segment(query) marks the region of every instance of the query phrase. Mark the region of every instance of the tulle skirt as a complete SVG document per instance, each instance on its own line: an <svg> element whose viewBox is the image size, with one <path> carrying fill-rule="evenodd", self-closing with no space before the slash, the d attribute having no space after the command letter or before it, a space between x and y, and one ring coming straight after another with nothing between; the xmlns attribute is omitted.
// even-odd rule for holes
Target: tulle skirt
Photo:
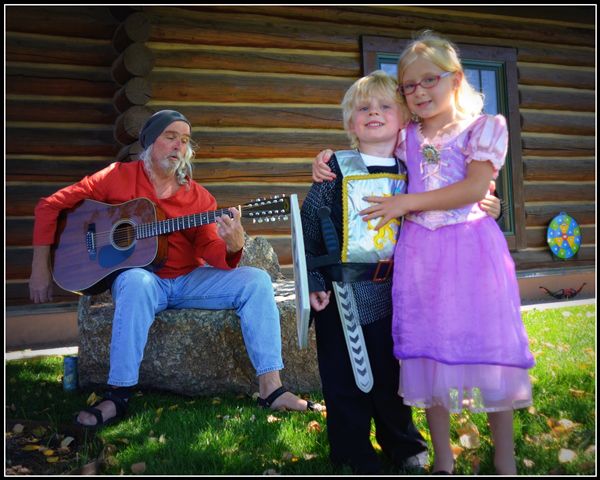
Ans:
<svg viewBox="0 0 600 480"><path fill-rule="evenodd" d="M399 391L399 395L402 396L405 404L421 408L429 408L435 406L442 406L453 413L458 413L465 409L475 412L491 412L524 408L532 404L531 385L527 369L497 365L449 365L425 358L401 360Z"/></svg>

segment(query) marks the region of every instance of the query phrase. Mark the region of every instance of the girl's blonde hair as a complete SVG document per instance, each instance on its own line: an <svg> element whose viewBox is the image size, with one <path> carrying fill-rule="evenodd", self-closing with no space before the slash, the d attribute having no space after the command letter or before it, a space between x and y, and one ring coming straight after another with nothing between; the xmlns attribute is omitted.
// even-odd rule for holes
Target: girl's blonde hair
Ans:
<svg viewBox="0 0 600 480"><path fill-rule="evenodd" d="M402 84L404 74L409 65L418 58L423 58L431 62L443 70L449 72L461 72L462 80L454 95L455 106L459 112L468 116L474 116L480 114L483 108L483 94L475 90L467 80L458 53L458 49L453 43L429 30L426 30L419 34L417 38L405 48L398 61L398 83ZM405 102L404 95L401 100Z"/></svg>
<svg viewBox="0 0 600 480"><path fill-rule="evenodd" d="M402 107L401 112L409 118L408 110L404 106L400 97L397 93L397 81L382 70L377 70L358 80L347 90L341 104L343 112L343 122L344 128L351 142L351 148L358 148L359 144L359 140L356 136L350 129L350 123L352 119L352 114L357 104L366 99L376 96L382 98L388 98Z"/></svg>

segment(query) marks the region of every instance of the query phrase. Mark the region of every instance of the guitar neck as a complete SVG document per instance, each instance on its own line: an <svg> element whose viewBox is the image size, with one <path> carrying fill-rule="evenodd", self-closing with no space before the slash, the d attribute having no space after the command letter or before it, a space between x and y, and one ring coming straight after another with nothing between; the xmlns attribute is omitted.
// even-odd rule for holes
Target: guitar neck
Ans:
<svg viewBox="0 0 600 480"><path fill-rule="evenodd" d="M178 217L142 224L136 226L136 238L140 239L152 237L210 224L215 223L217 217L225 216L234 217L228 208L212 211L210 211Z"/></svg>

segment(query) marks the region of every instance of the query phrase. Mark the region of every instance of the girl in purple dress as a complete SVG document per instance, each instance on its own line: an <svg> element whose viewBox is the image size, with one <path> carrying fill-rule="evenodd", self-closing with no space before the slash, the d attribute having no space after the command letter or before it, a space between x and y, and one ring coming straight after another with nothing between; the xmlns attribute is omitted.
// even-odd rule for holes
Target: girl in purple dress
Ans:
<svg viewBox="0 0 600 480"><path fill-rule="evenodd" d="M508 137L505 119L501 116L482 115L482 96L468 84L455 48L450 42L427 31L404 51L398 63L399 91L411 113L421 121L408 124L395 154L406 162L409 178L407 194L390 197L368 197L375 205L363 211L364 220L379 219L378 228L393 218L405 216L395 252L393 286L394 317L393 322L394 352L401 364L399 393L407 404L425 409L435 454L433 472L450 473L454 469L449 436L449 414L466 408L476 412L487 412L495 449L494 464L498 474L516 474L513 432L513 410L532 405L531 386L527 370L534 364L520 313L520 296L513 263L503 234L494 220L483 212L478 203L504 163Z"/></svg>

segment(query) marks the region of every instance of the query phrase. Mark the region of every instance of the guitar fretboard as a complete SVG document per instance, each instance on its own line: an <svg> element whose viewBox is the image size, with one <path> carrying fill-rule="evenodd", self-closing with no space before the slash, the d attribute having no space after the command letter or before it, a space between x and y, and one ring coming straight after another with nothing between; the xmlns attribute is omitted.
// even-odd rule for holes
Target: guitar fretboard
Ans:
<svg viewBox="0 0 600 480"><path fill-rule="evenodd" d="M135 227L136 233L136 238L140 239L152 237L191 228L198 227L216 222L216 218L225 215L231 217L234 215L227 209L221 209L217 210L195 214L172 218L154 222L142 224Z"/></svg>

